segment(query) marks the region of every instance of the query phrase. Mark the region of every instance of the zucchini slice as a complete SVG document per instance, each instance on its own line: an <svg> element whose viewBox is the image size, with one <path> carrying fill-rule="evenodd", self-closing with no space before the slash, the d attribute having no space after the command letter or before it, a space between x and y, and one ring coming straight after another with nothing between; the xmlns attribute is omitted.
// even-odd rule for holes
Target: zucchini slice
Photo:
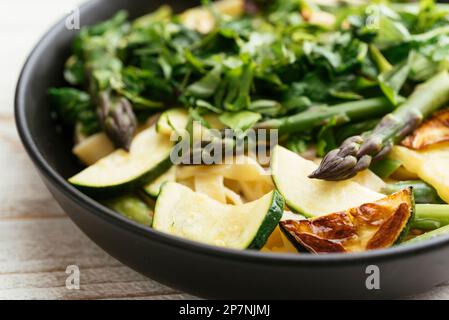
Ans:
<svg viewBox="0 0 449 320"><path fill-rule="evenodd" d="M158 133L170 136L173 132L177 132L181 134L186 129L189 122L189 113L186 109L182 108L174 108L166 111L162 113L157 122L156 126L156 130ZM201 116L207 124L207 128L202 126L199 131L203 130L207 130L209 128L219 130L226 128L224 124L220 122L219 118L216 114L212 113L208 113Z"/></svg>
<svg viewBox="0 0 449 320"><path fill-rule="evenodd" d="M159 195L162 185L167 182L175 182L176 180L176 166L172 166L168 171L164 173L155 180L151 182L143 187L145 193L151 197L155 198Z"/></svg>
<svg viewBox="0 0 449 320"><path fill-rule="evenodd" d="M380 199L385 196L373 191L358 184L351 180L341 181L328 181L312 179L308 178L308 175L315 170L317 166L314 162L307 160L292 152L280 146L276 146L274 150L271 165L272 177L276 187L285 199L288 207L308 217L318 216L333 212L342 211L369 202Z"/></svg>
<svg viewBox="0 0 449 320"><path fill-rule="evenodd" d="M414 204L412 188L408 188L372 203L366 203L360 206L344 211L333 213L327 215L305 220L288 220L280 222L281 228L290 238L295 245L313 253L336 253L357 252L390 247L401 240L408 231L408 227L414 216Z"/></svg>
<svg viewBox="0 0 449 320"><path fill-rule="evenodd" d="M143 131L136 136L133 141L129 152L119 149L95 163L69 179L69 182L84 192L101 196L110 196L139 187L153 180L169 169L172 164L170 158L170 154L173 144L168 137L157 134L154 126Z"/></svg>
<svg viewBox="0 0 449 320"><path fill-rule="evenodd" d="M383 193L379 190L381 190L385 187L386 183L377 175L372 171L368 169L358 173L358 174L350 180L354 182L373 191Z"/></svg>
<svg viewBox="0 0 449 320"><path fill-rule="evenodd" d="M399 146L395 146L390 154L390 157L399 160L407 170L416 174L423 180L435 188L438 194L445 202L449 203L449 172L448 168L449 158L449 143L443 143L437 144L422 150L413 150Z"/></svg>
<svg viewBox="0 0 449 320"><path fill-rule="evenodd" d="M418 128L410 135L403 140L401 144L409 149L420 150L424 149L436 144L445 142L449 142L449 109L445 109L435 113L431 118L427 120Z"/></svg>
<svg viewBox="0 0 449 320"><path fill-rule="evenodd" d="M284 200L278 192L274 191L255 201L241 205L229 205L223 204L203 194L194 192L181 184L173 183L166 183L162 189L157 201L154 215L153 228L165 233L212 245L238 249L258 249L262 248L282 217L284 206Z"/></svg>
<svg viewBox="0 0 449 320"><path fill-rule="evenodd" d="M105 202L105 205L124 216L131 220L135 221L144 225L151 226L152 222L153 213L150 207L142 200L138 196L132 195L125 195Z"/></svg>
<svg viewBox="0 0 449 320"><path fill-rule="evenodd" d="M170 109L162 113L156 124L156 130L158 133L170 136L174 132L180 132L186 128L188 122L189 116L187 110L182 108L173 108L175 109Z"/></svg>

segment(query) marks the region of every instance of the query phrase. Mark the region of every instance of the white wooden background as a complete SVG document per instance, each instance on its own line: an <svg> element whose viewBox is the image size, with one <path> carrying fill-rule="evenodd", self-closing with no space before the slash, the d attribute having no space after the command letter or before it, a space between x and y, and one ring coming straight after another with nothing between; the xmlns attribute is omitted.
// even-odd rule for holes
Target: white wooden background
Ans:
<svg viewBox="0 0 449 320"><path fill-rule="evenodd" d="M13 114L13 99L15 86L20 69L27 55L43 33L62 15L70 11L79 1L73 0L1 0L0 6L0 167L4 169L0 177L0 299L183 299L192 297L161 285L131 270L114 259L100 249L77 229L52 198L38 177L20 142L15 128ZM65 288L66 267L73 264L79 265L81 273L81 290L69 290ZM430 292L413 298L428 299L449 299L449 285L443 285Z"/></svg>

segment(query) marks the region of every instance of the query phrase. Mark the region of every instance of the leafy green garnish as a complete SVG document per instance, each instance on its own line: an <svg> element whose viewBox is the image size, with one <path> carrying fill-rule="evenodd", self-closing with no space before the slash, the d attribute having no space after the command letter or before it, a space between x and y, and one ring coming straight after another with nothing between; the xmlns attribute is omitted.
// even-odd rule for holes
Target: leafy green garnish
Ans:
<svg viewBox="0 0 449 320"><path fill-rule="evenodd" d="M203 2L203 9L209 11L213 26L209 32L203 33L183 24L183 15L174 14L170 7L164 5L154 12L129 22L126 12L119 12L108 20L93 26L84 27L74 41L72 53L65 66L64 76L67 82L77 88L74 92L63 89L49 92L63 122L70 126L81 123L84 131L90 133L100 130L102 119L96 120L99 108L98 97L105 92L113 101L123 98L127 100L138 119L144 119L162 109L180 106L190 110L191 118L204 122L203 113L215 113L227 127L245 131L260 122L271 124L285 123L284 119L307 119L307 129L288 122L290 136L282 137L292 149L300 150L312 143L317 144L318 154L323 154L338 143L353 124L357 130L369 129L376 119L364 119L360 116L355 117L355 121L368 120L369 126L354 124L351 118L339 119L331 109L323 109L316 106L339 106L342 102L367 101L375 97L384 96L395 106L400 105L416 85L449 66L449 10L430 0L422 0L417 4L408 4L385 1L348 6L343 4L324 5L302 0L246 0L244 12L233 17L223 14L209 1ZM307 139L295 136L296 132L307 132ZM383 109L372 113L376 118L382 116ZM333 22L322 24L323 14ZM344 124L349 126L343 130L338 129Z"/></svg>
<svg viewBox="0 0 449 320"><path fill-rule="evenodd" d="M98 122L97 117L93 108L90 97L87 93L73 88L54 88L49 90L49 96L50 102L61 122L67 126L81 125L81 132L84 134L89 135L100 131L100 126Z"/></svg>
<svg viewBox="0 0 449 320"><path fill-rule="evenodd" d="M238 130L244 132L253 127L261 118L261 114L255 112L245 111L241 111L236 113L226 112L220 115L219 120L228 127L234 130Z"/></svg>

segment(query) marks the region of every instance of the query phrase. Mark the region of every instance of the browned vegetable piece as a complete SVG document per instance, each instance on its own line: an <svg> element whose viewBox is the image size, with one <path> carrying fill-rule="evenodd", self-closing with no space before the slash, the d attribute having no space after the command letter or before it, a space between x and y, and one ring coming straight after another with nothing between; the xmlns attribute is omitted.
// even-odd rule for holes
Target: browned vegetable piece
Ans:
<svg viewBox="0 0 449 320"><path fill-rule="evenodd" d="M300 220L288 220L280 222L281 228L297 246L313 253L336 253L357 252L390 247L394 244L406 233L414 212L414 203L412 189L408 188L372 203L367 203L355 208L310 219Z"/></svg>
<svg viewBox="0 0 449 320"><path fill-rule="evenodd" d="M412 149L419 150L427 147L437 143L449 141L449 109L446 109L436 113L433 117L426 121L410 135L403 140L401 144L406 147Z"/></svg>

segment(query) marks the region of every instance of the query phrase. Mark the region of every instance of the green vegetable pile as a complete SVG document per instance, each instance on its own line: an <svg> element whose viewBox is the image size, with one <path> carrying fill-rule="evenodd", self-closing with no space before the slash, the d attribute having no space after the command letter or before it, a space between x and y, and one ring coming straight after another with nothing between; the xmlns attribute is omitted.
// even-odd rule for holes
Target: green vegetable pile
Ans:
<svg viewBox="0 0 449 320"><path fill-rule="evenodd" d="M416 84L424 81L448 66L449 44L448 9L427 0L415 5L380 2L374 6L374 2L356 7L342 2L338 5L325 7L298 0L246 2L247 11L238 17L230 19L222 15L206 2L215 19L215 28L206 34L187 28L169 8L164 6L155 12L129 23L126 12L119 12L111 19L97 25L83 28L73 44L73 55L68 59L64 75L71 88L50 89L50 97L64 123L71 125L78 124L84 134L89 135L103 129L119 147L128 147L136 126L136 118L142 120L152 114L173 106L183 106L198 118L207 111L221 114L248 111L262 115L261 125L277 127L288 134L286 145L295 150L302 151L310 144L318 144L318 155L323 155L341 142L339 137L347 135L340 126L352 121L363 122L353 125L354 134L370 129L376 124L376 119L389 112L409 95ZM327 20L313 18L326 13ZM258 118L246 113L250 120Z"/></svg>

